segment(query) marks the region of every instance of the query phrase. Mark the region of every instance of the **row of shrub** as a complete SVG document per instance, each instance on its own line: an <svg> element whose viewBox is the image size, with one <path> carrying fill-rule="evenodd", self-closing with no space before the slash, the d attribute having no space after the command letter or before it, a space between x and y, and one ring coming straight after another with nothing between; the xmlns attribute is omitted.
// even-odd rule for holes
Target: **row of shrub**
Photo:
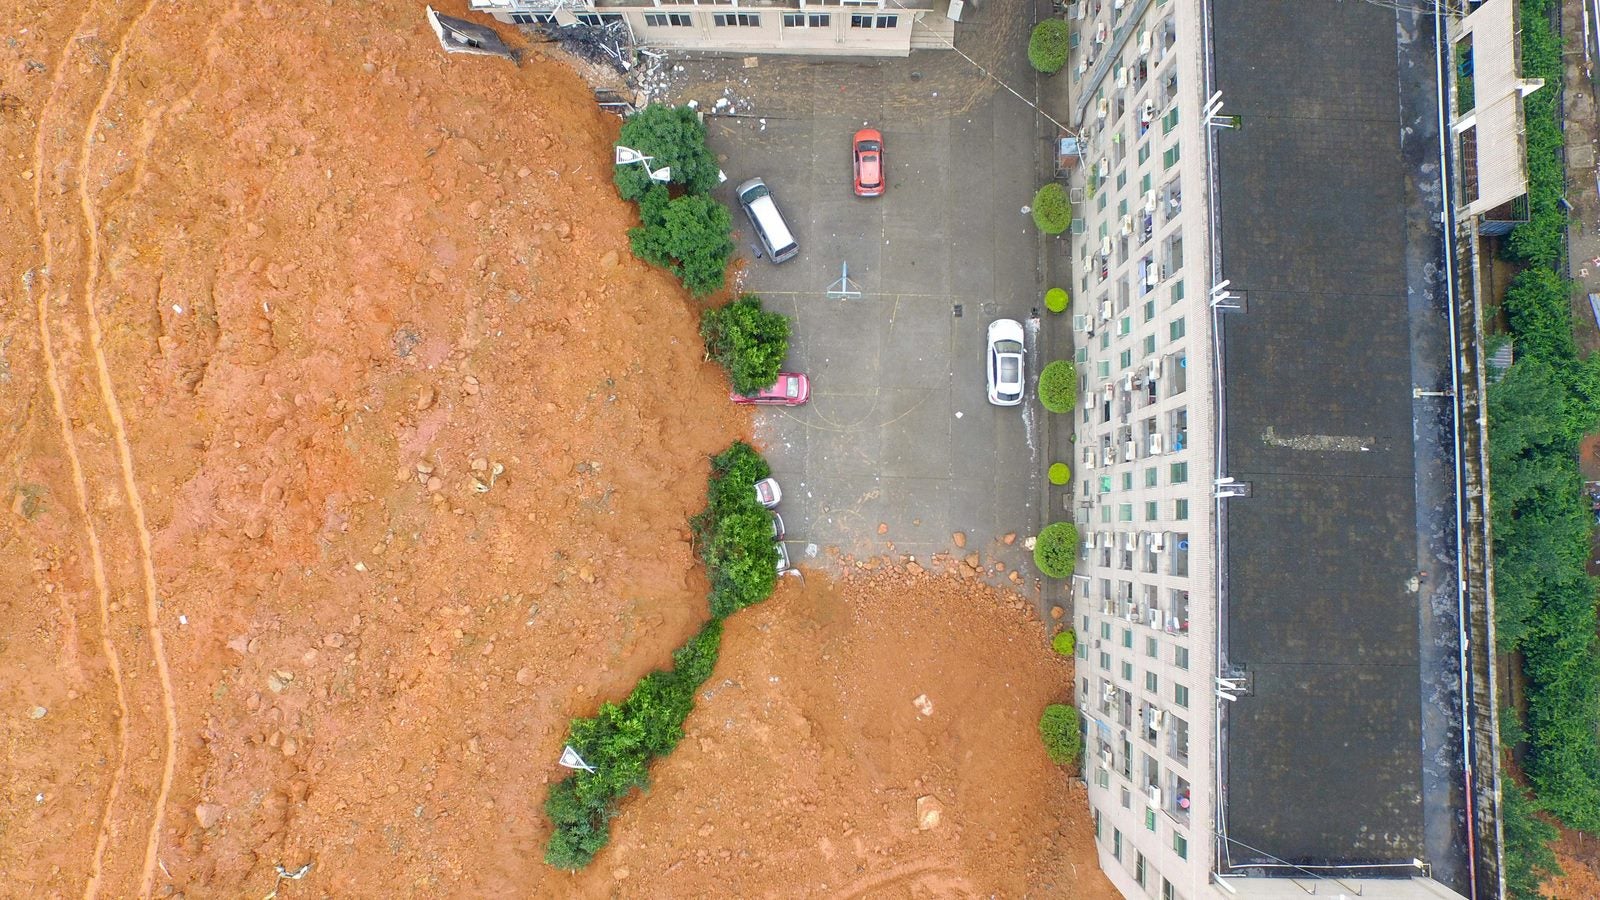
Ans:
<svg viewBox="0 0 1600 900"><path fill-rule="evenodd" d="M1600 657L1596 643L1596 582L1585 573L1593 524L1577 459L1579 440L1600 421L1600 357L1580 358L1573 335L1569 285L1563 277L1565 216L1559 202L1564 190L1563 137L1558 117L1562 70L1560 41L1551 24L1552 0L1521 0L1523 74L1547 85L1525 99L1530 219L1510 234L1504 248L1510 257L1528 266L1512 281L1503 303L1518 359L1488 392L1498 651L1521 651L1526 679L1526 731L1513 704L1503 705L1503 742L1509 747L1527 741L1526 770L1534 797L1509 776L1503 782L1502 808L1506 883L1510 897L1537 897L1542 879L1560 871L1549 845L1557 833L1535 813L1546 810L1573 828L1600 831Z"/></svg>
<svg viewBox="0 0 1600 900"><path fill-rule="evenodd" d="M756 501L752 485L771 472L763 458L749 445L739 442L712 459L707 509L692 520L702 556L712 574L711 619L688 643L674 653L672 669L647 674L621 703L603 702L594 717L571 720L568 743L594 771L577 771L551 788L544 809L554 828L546 848L545 861L552 866L573 871L588 865L609 840L609 826L621 802L632 790L647 788L649 764L673 750L684 735L683 724L694 707L695 694L715 669L726 615L769 597L775 585L777 554L772 538L770 514Z"/></svg>
<svg viewBox="0 0 1600 900"><path fill-rule="evenodd" d="M694 703L695 694L714 669L722 633L722 620L713 618L689 643L674 653L672 670L653 672L640 681L621 704L602 703L595 717L572 720L568 742L595 771L578 771L552 787L544 808L555 829L546 847L545 861L552 866L573 871L587 865L609 840L609 826L621 799L634 789L648 786L648 765L657 757L670 753L684 736L683 724Z"/></svg>
<svg viewBox="0 0 1600 900"><path fill-rule="evenodd" d="M613 180L622 198L639 203L641 225L629 230L630 247L637 257L673 272L693 295L706 296L725 286L727 264L735 251L729 210L709 196L720 180L718 165L706 142L706 129L693 108L652 104L630 116L622 126L618 143L652 158L647 163L615 166ZM648 172L670 169L670 180L664 183L653 181Z"/></svg>

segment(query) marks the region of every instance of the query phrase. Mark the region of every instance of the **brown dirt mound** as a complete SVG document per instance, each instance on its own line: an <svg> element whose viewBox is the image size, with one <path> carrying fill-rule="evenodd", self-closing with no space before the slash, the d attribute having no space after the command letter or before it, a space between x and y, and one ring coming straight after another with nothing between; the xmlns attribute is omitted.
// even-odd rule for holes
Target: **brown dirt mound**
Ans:
<svg viewBox="0 0 1600 900"><path fill-rule="evenodd" d="M345 896L566 894L569 878L542 865L542 797L569 718L624 693L703 622L705 583L693 561L684 520L702 505L706 456L749 429L700 351L695 309L670 278L631 259L625 238L635 214L611 189L609 150L618 126L560 64L443 57L415 4L132 3L79 6L0 0L11 38L0 51L0 226L7 287L0 308L0 458L9 477L0 554L0 706L0 872L27 895ZM848 641L814 673L789 655L793 697L820 704L815 720L859 722L866 743L835 745L859 792L833 869L797 859L742 882L753 893L782 892L797 871L843 887L858 834L891 836L906 778L921 778L945 805L943 826L927 836L951 885L1015 884L967 849L1016 841L1010 865L1058 877L1062 849L1084 852L1081 805L1031 746L1033 701L1064 682L1020 622L1000 628L1016 646L1016 699L973 706L955 682L994 680L976 637L905 637L906 671L923 673L946 730L928 738L902 718L897 648ZM695 796L799 779L788 797L832 777L778 742L739 770L663 768ZM664 791L629 803L618 846L642 874L651 848L685 840L681 807ZM725 671L751 666L784 602L737 620ZM841 820L790 805L781 828L749 842L776 848L785 834L826 837ZM925 864L915 837L872 857L874 873ZM689 894L720 891L719 875L665 874ZM690 725L720 742L723 692ZM987 722L1021 730L992 737L954 718L966 703ZM584 893L609 891L613 862L578 877ZM837 694L839 680L893 688L892 696ZM1030 834L1072 826L1080 842ZM895 735L922 747L900 760ZM278 879L311 863L304 881Z"/></svg>

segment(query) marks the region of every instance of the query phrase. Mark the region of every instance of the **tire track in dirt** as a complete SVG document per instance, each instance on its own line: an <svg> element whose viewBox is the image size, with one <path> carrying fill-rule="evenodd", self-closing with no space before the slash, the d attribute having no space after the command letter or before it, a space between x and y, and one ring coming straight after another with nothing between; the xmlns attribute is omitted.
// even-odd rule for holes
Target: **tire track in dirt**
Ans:
<svg viewBox="0 0 1600 900"><path fill-rule="evenodd" d="M106 360L102 331L95 307L95 293L100 265L99 222L88 182L95 134L118 83L122 63L127 57L129 43L155 5L156 0L146 0L122 34L108 68L105 85L85 125L79 147L77 192L86 244L82 299L100 394L110 420L122 476L123 488L134 519L145 604L147 632L160 683L162 708L165 719L165 745L159 790L152 811L139 890L140 897L150 896L157 862L161 829L174 775L177 745L177 711L160 622L158 593L153 566L152 541L136 476L126 424Z"/></svg>
<svg viewBox="0 0 1600 900"><path fill-rule="evenodd" d="M50 329L47 291L35 289L36 272L31 270L24 275L25 290L35 309L47 385L71 472L78 509L90 551L91 571L96 593L101 646L113 684L117 708L117 760L98 819L95 846L83 895L89 899L98 895L104 857L109 842L112 816L127 772L129 705L118 652L113 640L110 617L111 593L100 539L91 512L87 482L64 392ZM45 127L50 118L50 103L61 90L74 43L89 18L88 5L71 33L75 37L64 45L39 117L34 144L33 217L43 259L42 270L47 281L54 262L52 240L44 219L42 194Z"/></svg>

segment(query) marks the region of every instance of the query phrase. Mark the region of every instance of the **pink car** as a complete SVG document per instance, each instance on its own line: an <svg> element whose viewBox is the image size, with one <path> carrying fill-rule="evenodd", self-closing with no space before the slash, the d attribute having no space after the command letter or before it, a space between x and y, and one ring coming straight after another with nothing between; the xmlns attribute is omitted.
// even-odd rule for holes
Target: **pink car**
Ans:
<svg viewBox="0 0 1600 900"><path fill-rule="evenodd" d="M730 400L736 403L751 404L797 406L805 404L809 397L809 382L805 374L791 373L780 373L772 386L750 395L730 393Z"/></svg>

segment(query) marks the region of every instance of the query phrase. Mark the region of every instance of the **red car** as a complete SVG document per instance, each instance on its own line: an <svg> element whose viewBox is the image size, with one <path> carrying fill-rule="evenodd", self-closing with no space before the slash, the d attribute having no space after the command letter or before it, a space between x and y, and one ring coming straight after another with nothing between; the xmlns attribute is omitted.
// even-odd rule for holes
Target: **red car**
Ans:
<svg viewBox="0 0 1600 900"><path fill-rule="evenodd" d="M730 400L736 403L751 404L797 406L805 404L809 397L809 382L805 374L791 373L780 373L776 381L772 386L749 395L743 395L730 392Z"/></svg>
<svg viewBox="0 0 1600 900"><path fill-rule="evenodd" d="M868 197L882 196L886 188L884 172L884 149L882 134L876 129L861 129L855 135L853 141L854 191L857 196Z"/></svg>

